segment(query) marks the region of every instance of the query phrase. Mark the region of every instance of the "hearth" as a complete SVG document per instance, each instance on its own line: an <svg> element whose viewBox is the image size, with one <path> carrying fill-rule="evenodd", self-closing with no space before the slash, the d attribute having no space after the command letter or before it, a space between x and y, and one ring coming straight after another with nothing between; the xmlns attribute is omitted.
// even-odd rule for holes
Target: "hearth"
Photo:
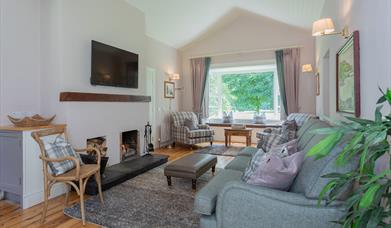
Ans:
<svg viewBox="0 0 391 228"><path fill-rule="evenodd" d="M120 154L121 162L131 160L135 158L139 155L140 155L139 134L138 130L133 130L129 131L126 131L121 133L120 150Z"/></svg>

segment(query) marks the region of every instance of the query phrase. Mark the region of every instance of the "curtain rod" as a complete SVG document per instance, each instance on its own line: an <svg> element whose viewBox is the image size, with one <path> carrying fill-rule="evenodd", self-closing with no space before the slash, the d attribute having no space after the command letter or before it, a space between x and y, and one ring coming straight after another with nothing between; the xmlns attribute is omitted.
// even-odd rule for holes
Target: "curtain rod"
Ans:
<svg viewBox="0 0 391 228"><path fill-rule="evenodd" d="M294 46L290 46L275 48L256 49L244 50L227 52L223 52L210 54L205 54L188 57L189 59L205 57L212 57L228 55L243 54L250 53L263 52L270 51L274 51L283 49L298 48L304 48L304 45L296 45Z"/></svg>

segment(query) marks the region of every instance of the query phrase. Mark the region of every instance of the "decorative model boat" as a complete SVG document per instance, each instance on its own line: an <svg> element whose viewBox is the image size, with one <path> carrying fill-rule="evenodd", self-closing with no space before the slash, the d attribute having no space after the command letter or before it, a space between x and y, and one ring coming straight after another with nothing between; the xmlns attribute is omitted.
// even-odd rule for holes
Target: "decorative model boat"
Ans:
<svg viewBox="0 0 391 228"><path fill-rule="evenodd" d="M15 118L8 115L9 120L16 126L19 127L28 127L45 126L49 125L53 120L56 116L57 115L55 115L50 118L44 118L41 116L37 114L36 115L29 117L20 118Z"/></svg>

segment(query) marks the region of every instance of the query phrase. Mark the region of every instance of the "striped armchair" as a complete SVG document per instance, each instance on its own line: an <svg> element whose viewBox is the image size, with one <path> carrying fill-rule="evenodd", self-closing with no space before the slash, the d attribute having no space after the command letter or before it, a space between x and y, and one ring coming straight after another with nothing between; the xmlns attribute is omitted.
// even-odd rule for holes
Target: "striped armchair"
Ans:
<svg viewBox="0 0 391 228"><path fill-rule="evenodd" d="M202 125L198 124L199 129L195 130L191 130L183 124L187 118L191 120L195 123L199 123L197 116L194 112L175 112L171 114L172 120L172 134L174 143L180 143L188 145L192 145L205 142L209 142L212 146L214 131L207 125Z"/></svg>

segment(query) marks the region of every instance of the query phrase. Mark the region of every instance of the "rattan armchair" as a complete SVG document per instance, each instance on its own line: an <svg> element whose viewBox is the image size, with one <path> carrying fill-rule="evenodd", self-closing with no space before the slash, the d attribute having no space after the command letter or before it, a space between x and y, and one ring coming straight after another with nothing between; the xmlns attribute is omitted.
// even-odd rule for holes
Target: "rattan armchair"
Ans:
<svg viewBox="0 0 391 228"><path fill-rule="evenodd" d="M90 164L80 165L80 162L77 158L70 156L58 159L51 159L46 156L45 147L42 138L44 137L56 135L63 135L67 141L67 135L65 131L65 127L58 127L50 129L33 132L32 136L39 145L41 152L40 158L43 164L44 186L44 204L41 222L44 223L45 221L51 187L56 183L63 183L67 185L69 189L66 194L65 205L66 207L68 204L69 192L72 186L80 197L81 212L82 222L85 226L85 217L84 194L86 185L89 178L94 175L98 186L99 195L101 203L103 203L103 196L101 187L100 164L101 156L100 151L94 148L80 149L75 149L76 153L87 152L96 154L97 164ZM50 173L48 169L48 162L60 162L66 160L72 160L76 164L75 168L63 174L55 176Z"/></svg>

